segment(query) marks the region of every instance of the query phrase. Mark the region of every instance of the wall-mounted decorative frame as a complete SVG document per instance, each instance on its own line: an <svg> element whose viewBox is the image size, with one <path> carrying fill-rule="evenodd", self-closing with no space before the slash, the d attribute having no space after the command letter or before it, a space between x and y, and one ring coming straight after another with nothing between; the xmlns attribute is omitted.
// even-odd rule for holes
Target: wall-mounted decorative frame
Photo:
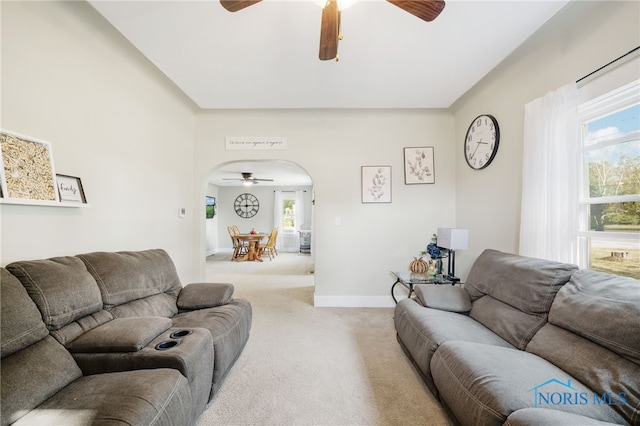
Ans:
<svg viewBox="0 0 640 426"><path fill-rule="evenodd" d="M56 178L59 197L61 202L72 202L85 204L87 203L86 198L81 180L79 177L57 174Z"/></svg>
<svg viewBox="0 0 640 426"><path fill-rule="evenodd" d="M391 166L361 166L361 183L362 203L391 203Z"/></svg>
<svg viewBox="0 0 640 426"><path fill-rule="evenodd" d="M211 219L215 217L216 211L216 198L212 196L205 196L205 205L206 213L205 215L206 219Z"/></svg>
<svg viewBox="0 0 640 426"><path fill-rule="evenodd" d="M405 184L431 184L435 183L434 156L434 147L404 147L404 172Z"/></svg>
<svg viewBox="0 0 640 426"><path fill-rule="evenodd" d="M0 129L0 176L3 198L10 199L15 199L49 201L59 201L51 147L50 143L26 136Z"/></svg>

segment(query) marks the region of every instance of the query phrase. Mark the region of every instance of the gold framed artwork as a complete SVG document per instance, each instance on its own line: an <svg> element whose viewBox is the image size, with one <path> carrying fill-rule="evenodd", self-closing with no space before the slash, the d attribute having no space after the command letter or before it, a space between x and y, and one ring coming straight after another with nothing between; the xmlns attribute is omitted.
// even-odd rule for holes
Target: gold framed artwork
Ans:
<svg viewBox="0 0 640 426"><path fill-rule="evenodd" d="M52 152L50 143L16 133L0 130L0 174L2 194L2 198L13 199L37 200L48 201L59 201Z"/></svg>

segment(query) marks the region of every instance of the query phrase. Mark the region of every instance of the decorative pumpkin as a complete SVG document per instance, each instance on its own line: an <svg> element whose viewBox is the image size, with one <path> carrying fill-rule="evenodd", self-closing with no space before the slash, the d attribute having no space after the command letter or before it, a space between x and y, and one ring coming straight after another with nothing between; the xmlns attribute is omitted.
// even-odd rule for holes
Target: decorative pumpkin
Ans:
<svg viewBox="0 0 640 426"><path fill-rule="evenodd" d="M410 263L409 268L411 272L418 273L422 274L423 273L427 272L428 268L428 263L421 257L419 258L414 258L414 260Z"/></svg>

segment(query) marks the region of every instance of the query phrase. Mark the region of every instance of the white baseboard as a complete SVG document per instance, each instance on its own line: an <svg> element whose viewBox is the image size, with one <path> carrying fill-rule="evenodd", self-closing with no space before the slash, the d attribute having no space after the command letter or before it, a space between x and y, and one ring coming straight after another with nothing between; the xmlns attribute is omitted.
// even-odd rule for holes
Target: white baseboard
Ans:
<svg viewBox="0 0 640 426"><path fill-rule="evenodd" d="M391 296L320 296L314 294L314 307L374 307L378 308L383 307L394 307L395 305Z"/></svg>

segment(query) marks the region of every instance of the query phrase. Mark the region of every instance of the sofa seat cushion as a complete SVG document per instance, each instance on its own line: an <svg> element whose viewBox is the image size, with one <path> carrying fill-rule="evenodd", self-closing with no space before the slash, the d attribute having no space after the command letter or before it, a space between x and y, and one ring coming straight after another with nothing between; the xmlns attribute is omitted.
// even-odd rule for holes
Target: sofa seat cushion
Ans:
<svg viewBox="0 0 640 426"><path fill-rule="evenodd" d="M96 282L86 268L82 261L75 257L57 257L44 260L22 261L11 263L6 268L19 279L41 312L43 320L49 330L56 330L69 323L100 310L103 304L101 294Z"/></svg>
<svg viewBox="0 0 640 426"><path fill-rule="evenodd" d="M434 382L438 388L441 398L462 425L502 425L512 412L525 408L551 408L588 417L607 422L624 423L623 419L610 405L593 403L593 391L565 372L542 358L527 352L496 346L466 342L446 342L440 346L432 358L431 367Z"/></svg>
<svg viewBox="0 0 640 426"><path fill-rule="evenodd" d="M177 301L177 305L180 310L191 310L209 308L223 305L231 301L234 290L234 285L226 283L192 283L184 287L179 294Z"/></svg>
<svg viewBox="0 0 640 426"><path fill-rule="evenodd" d="M120 318L112 320L85 333L67 344L66 347L71 353L88 352L100 353L107 352L135 352L139 351L146 346L159 335L170 328L172 323L169 318L159 317L142 317L138 318Z"/></svg>
<svg viewBox="0 0 640 426"><path fill-rule="evenodd" d="M16 422L15 426L26 425L62 424L69 425L141 425L168 426L193 424L195 420L191 404L191 397L187 381L176 369L154 369L86 376L75 381Z"/></svg>
<svg viewBox="0 0 640 426"><path fill-rule="evenodd" d="M247 299L236 299L225 305L178 314L172 318L174 328L191 328L200 327L208 329L213 339L214 354L215 358L213 379L214 391L219 389L226 375L242 351L249 337L252 319L252 307Z"/></svg>
<svg viewBox="0 0 640 426"><path fill-rule="evenodd" d="M473 303L470 315L516 347L524 350L528 342L535 333L546 321L551 304L558 291L578 268L574 265L521 256L488 249L483 252L475 261L465 282L465 288L468 292ZM499 309L501 313L495 314L494 309ZM491 298L479 304L487 297Z"/></svg>
<svg viewBox="0 0 640 426"><path fill-rule="evenodd" d="M507 347L512 347L509 343L499 337L481 324L466 315L424 307L412 299L403 299L396 306L394 316L395 326L398 337L404 348L408 352L419 371L429 380L431 375L431 358L441 344L448 341L455 340L483 343Z"/></svg>

